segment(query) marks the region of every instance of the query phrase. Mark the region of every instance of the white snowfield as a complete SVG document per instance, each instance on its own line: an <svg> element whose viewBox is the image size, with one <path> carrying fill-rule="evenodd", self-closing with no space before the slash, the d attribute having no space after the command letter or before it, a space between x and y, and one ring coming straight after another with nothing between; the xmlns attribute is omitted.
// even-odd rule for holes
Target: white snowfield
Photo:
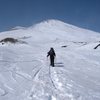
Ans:
<svg viewBox="0 0 100 100"><path fill-rule="evenodd" d="M6 38L12 38L27 42L26 44L16 43L15 44L8 42L9 43L1 42L0 45L0 100L100 100L100 48L98 45L97 49L93 49L100 43L100 33L99 33L84 29L68 24L62 22L57 20L48 20L27 28L19 27L17 27L13 28L8 31L2 32L0 34L0 41ZM55 51L56 55L55 60L55 67L53 67L49 66L50 62L49 57L47 59L47 53L50 49L50 47L53 47Z"/></svg>

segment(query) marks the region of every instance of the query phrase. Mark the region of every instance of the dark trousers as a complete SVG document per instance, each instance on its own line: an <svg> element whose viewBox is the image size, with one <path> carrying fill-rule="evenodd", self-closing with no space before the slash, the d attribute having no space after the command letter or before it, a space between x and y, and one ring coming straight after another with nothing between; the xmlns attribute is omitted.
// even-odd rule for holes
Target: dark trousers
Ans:
<svg viewBox="0 0 100 100"><path fill-rule="evenodd" d="M54 56L51 56L50 59L50 65L54 67Z"/></svg>

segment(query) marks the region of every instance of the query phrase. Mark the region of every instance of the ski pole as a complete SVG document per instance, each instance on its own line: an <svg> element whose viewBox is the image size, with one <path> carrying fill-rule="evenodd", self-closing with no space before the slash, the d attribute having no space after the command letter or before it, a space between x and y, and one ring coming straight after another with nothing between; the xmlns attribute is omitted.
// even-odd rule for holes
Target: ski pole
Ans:
<svg viewBox="0 0 100 100"><path fill-rule="evenodd" d="M55 64L57 64L57 60L55 56Z"/></svg>
<svg viewBox="0 0 100 100"><path fill-rule="evenodd" d="M48 56L47 58L47 67L48 65Z"/></svg>

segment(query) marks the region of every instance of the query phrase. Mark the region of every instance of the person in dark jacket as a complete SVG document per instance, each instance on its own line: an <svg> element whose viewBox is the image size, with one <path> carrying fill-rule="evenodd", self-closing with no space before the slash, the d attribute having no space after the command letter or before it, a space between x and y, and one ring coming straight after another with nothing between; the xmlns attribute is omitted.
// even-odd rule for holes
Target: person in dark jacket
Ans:
<svg viewBox="0 0 100 100"><path fill-rule="evenodd" d="M47 57L50 56L50 65L54 67L54 59L56 55L54 49L52 48L50 48L50 52L49 50Z"/></svg>

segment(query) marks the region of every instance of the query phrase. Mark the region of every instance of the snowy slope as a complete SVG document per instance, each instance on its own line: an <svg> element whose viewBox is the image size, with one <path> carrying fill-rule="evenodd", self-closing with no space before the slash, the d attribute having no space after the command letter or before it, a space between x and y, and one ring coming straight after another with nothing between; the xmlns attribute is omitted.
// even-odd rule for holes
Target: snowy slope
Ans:
<svg viewBox="0 0 100 100"><path fill-rule="evenodd" d="M95 32L77 27L57 20L49 20L42 22L28 28L18 27L13 28L8 31L2 32L0 34L0 41L3 39L8 38L12 38L27 42L27 44L22 44L19 42L14 44L9 42L5 43L4 44L0 43L0 100L100 100L100 60L99 62L100 56L100 47L96 48L98 49L94 49L100 42L100 33ZM49 64L49 58L47 59L46 55L50 48L50 47L54 47L56 54L55 62L55 66L53 69Z"/></svg>

